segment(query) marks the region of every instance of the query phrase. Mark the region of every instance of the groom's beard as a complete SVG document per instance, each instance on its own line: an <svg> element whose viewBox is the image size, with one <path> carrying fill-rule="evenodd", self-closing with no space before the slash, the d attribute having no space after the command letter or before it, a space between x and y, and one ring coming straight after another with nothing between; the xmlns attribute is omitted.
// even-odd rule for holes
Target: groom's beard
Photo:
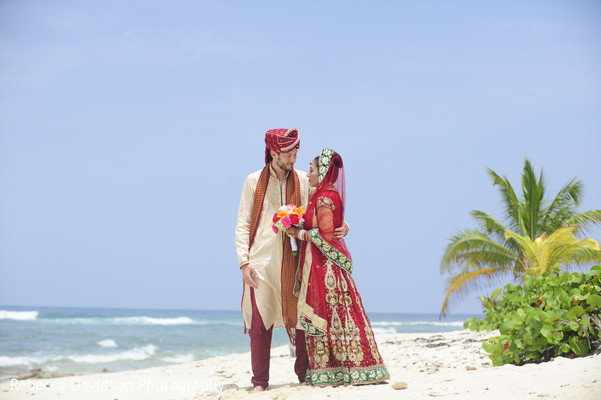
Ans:
<svg viewBox="0 0 601 400"><path fill-rule="evenodd" d="M293 169L294 168L294 164L292 163L286 164L281 161L282 160L276 159L276 165L281 169L287 172L291 172Z"/></svg>

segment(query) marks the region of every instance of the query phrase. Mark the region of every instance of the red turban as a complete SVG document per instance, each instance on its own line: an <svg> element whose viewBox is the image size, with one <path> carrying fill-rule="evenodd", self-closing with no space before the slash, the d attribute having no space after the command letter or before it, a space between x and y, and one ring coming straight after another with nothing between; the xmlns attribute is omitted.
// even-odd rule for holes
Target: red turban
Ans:
<svg viewBox="0 0 601 400"><path fill-rule="evenodd" d="M300 137L298 132L298 128L292 128L288 129L272 129L267 131L265 137L266 148L265 153L265 158L266 164L272 161L270 150L285 153L289 152L300 147Z"/></svg>

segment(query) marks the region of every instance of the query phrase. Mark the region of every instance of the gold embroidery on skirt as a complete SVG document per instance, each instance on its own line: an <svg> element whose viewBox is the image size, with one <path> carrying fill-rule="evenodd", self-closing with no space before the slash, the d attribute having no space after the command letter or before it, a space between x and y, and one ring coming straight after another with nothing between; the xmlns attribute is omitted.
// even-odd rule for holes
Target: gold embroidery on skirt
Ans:
<svg viewBox="0 0 601 400"><path fill-rule="evenodd" d="M329 303L331 307L335 307L336 305L339 301L339 296L334 292L330 292L326 294L326 299L327 303Z"/></svg>
<svg viewBox="0 0 601 400"><path fill-rule="evenodd" d="M340 278L341 288L343 292L348 292L348 285L343 273L342 272Z"/></svg>
<svg viewBox="0 0 601 400"><path fill-rule="evenodd" d="M358 367L363 360L364 356L359 337L357 336L357 337L352 339L348 358L351 362L352 360Z"/></svg>
<svg viewBox="0 0 601 400"><path fill-rule="evenodd" d="M333 337L337 337L341 336L343 332L342 327L342 323L338 313L335 308L334 308L332 312L331 325L331 333Z"/></svg>
<svg viewBox="0 0 601 400"><path fill-rule="evenodd" d="M334 290L336 287L336 279L332 269L332 263L329 259L326 263L327 271L326 269L325 281L325 285L328 290Z"/></svg>
<svg viewBox="0 0 601 400"><path fill-rule="evenodd" d="M350 313L347 311L345 333L350 337L355 335L356 334L357 334L356 324Z"/></svg>
<svg viewBox="0 0 601 400"><path fill-rule="evenodd" d="M327 344L327 335L321 336L315 336L314 359L316 364L320 367L324 367L329 361L329 352Z"/></svg>
<svg viewBox="0 0 601 400"><path fill-rule="evenodd" d="M364 330L369 343L370 348L370 352L373 358L376 363L381 363L382 361L381 357L376 344L373 333L373 330L372 330L369 322L364 314L363 318L364 318L365 327Z"/></svg>
<svg viewBox="0 0 601 400"><path fill-rule="evenodd" d="M344 345L340 339L333 340L334 344L333 349L334 355L337 360L341 362L343 362L347 360L347 353L346 349Z"/></svg>
<svg viewBox="0 0 601 400"><path fill-rule="evenodd" d="M331 340L333 344L333 349L332 347L333 354L336 359L341 362L346 361L347 357L346 353L346 349L343 342L344 338L343 330L342 326L342 322L336 308L332 307L332 316L330 322L330 330Z"/></svg>
<svg viewBox="0 0 601 400"><path fill-rule="evenodd" d="M354 362L357 366L363 361L364 357L363 350L361 346L361 342L360 331L357 330L357 326L350 313L347 310L346 321L346 326L344 330L347 347L346 349L347 355L348 360Z"/></svg>

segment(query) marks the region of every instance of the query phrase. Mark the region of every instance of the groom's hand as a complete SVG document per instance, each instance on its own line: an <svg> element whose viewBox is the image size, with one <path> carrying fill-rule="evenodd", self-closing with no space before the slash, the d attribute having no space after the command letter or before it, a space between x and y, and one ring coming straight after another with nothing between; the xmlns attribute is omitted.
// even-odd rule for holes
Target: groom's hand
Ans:
<svg viewBox="0 0 601 400"><path fill-rule="evenodd" d="M257 288L258 286L257 285L252 278L253 275L257 275L255 269L249 264L245 264L242 268L243 279L246 284L253 288Z"/></svg>
<svg viewBox="0 0 601 400"><path fill-rule="evenodd" d="M342 226L335 229L334 234L337 239L341 239L345 237L348 233L349 229L349 226L345 223L344 222Z"/></svg>
<svg viewBox="0 0 601 400"><path fill-rule="evenodd" d="M296 237L296 236L299 230L300 232L300 228L296 227L297 226L294 226L287 228L285 231L288 236L292 238L292 237Z"/></svg>

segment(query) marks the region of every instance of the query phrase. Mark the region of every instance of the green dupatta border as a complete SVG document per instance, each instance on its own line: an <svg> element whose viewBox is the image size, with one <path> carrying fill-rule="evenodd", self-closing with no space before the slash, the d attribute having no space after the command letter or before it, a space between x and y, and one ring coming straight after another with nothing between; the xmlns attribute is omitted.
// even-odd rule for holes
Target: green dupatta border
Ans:
<svg viewBox="0 0 601 400"><path fill-rule="evenodd" d="M343 253L329 244L326 240L323 239L319 233L319 228L313 228L308 231L308 234L312 243L329 259L342 268L350 274L352 274L353 265L351 259Z"/></svg>

